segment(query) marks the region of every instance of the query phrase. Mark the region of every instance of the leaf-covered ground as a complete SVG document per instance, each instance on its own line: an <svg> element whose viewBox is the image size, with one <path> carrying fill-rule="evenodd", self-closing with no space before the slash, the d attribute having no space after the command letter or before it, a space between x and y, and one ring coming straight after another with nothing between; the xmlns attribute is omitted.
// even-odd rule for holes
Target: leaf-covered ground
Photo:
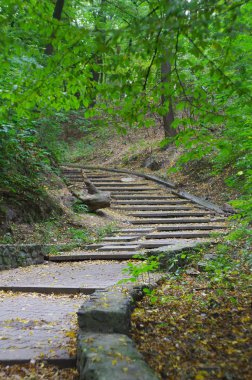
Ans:
<svg viewBox="0 0 252 380"><path fill-rule="evenodd" d="M76 369L60 369L54 366L46 365L43 363L37 363L32 364L26 364L20 365L8 366L0 365L0 379L17 380L78 380L78 373Z"/></svg>
<svg viewBox="0 0 252 380"><path fill-rule="evenodd" d="M252 367L252 318L251 289L247 277L243 280L236 275L229 284L211 285L205 276L194 276L185 274L163 282L161 286L139 303L132 316L132 335L137 344L138 348L143 354L150 366L160 374L160 378L169 380L188 379L202 380L207 379L218 379L233 380L242 379L247 380L251 379Z"/></svg>

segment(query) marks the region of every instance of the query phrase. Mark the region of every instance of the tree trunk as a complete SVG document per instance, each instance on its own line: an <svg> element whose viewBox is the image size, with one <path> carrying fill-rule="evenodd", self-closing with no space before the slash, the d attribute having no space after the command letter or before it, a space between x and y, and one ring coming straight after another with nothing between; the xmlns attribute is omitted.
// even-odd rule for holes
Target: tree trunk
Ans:
<svg viewBox="0 0 252 380"><path fill-rule="evenodd" d="M163 106L168 100L169 104L169 108L167 112L163 117L163 125L165 137L172 137L176 135L177 133L176 129L172 128L172 124L174 120L174 114L171 95L166 96L165 92L165 88L163 86L163 91L161 97L161 102ZM171 82L171 66L169 61L166 57L164 61L161 65L161 82L165 84Z"/></svg>
<svg viewBox="0 0 252 380"><path fill-rule="evenodd" d="M61 19L61 17L64 5L64 0L57 0L55 6L53 14L53 18L59 20ZM45 50L45 54L50 55L52 55L53 51L53 48L52 43L50 43L46 46ZM55 32L53 32L51 36L51 38L52 40L55 36Z"/></svg>
<svg viewBox="0 0 252 380"><path fill-rule="evenodd" d="M93 83L94 82L98 84L103 82L103 75L102 71L99 72L93 69L91 69ZM94 17L95 15L99 21L99 19L104 23L106 23L106 17L103 13L103 5L105 1L106 0L101 0L100 5L100 7L97 16L94 13ZM91 108L93 108L95 106L96 102L96 89L94 89L94 93L92 95L91 93L92 99L92 100L89 106ZM100 66L101 69L102 67L103 61L102 54L101 52L100 55L96 57L95 63ZM105 45L106 38L105 34L103 34L102 37L103 42ZM96 27L96 32L98 32L98 30ZM96 84L93 86L96 87Z"/></svg>

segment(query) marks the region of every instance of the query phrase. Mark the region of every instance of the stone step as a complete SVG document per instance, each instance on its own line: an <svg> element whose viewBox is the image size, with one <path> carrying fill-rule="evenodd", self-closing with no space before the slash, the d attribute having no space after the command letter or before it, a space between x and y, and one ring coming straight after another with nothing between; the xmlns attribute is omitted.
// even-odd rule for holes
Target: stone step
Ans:
<svg viewBox="0 0 252 380"><path fill-rule="evenodd" d="M97 177L89 176L88 178L92 180L93 181L101 182L106 181L104 182L109 181L107 182L119 181L125 183L129 183L139 181L137 182L142 182L146 183L149 182L144 179L137 177L129 177L119 176L115 176L109 175L111 176L103 177Z"/></svg>
<svg viewBox="0 0 252 380"><path fill-rule="evenodd" d="M123 229L115 231L115 233L126 233L141 234L150 232L154 229L152 228L137 228L133 229L133 228L131 229Z"/></svg>
<svg viewBox="0 0 252 380"><path fill-rule="evenodd" d="M71 179L83 179L82 175L65 175L66 178Z"/></svg>
<svg viewBox="0 0 252 380"><path fill-rule="evenodd" d="M166 239L162 240L156 239L158 240L152 240L142 241L140 244L140 248L144 249L151 248L158 248L164 246L174 245L174 244L178 243L178 240L172 239Z"/></svg>
<svg viewBox="0 0 252 380"><path fill-rule="evenodd" d="M198 224L192 225L185 224L177 226L172 225L160 226L156 227L156 230L159 231L170 231L187 230L208 230L223 229L227 226L223 225L204 225Z"/></svg>
<svg viewBox="0 0 252 380"><path fill-rule="evenodd" d="M118 196L126 194L129 195L129 190L130 192L130 196L133 197L136 195L138 195L140 193L142 195L151 195L152 193L156 194L157 193L157 189L155 188L147 188L147 186L144 188L133 188L129 189L125 188L126 189L120 188L113 188L115 187L109 188L100 188L100 190L108 191L112 191L112 196Z"/></svg>
<svg viewBox="0 0 252 380"><path fill-rule="evenodd" d="M83 182L83 178L69 178L67 179L71 182Z"/></svg>
<svg viewBox="0 0 252 380"><path fill-rule="evenodd" d="M132 241L139 238L139 236L135 235L127 236L129 235L120 235L122 236L107 237L103 239L103 242L127 242Z"/></svg>
<svg viewBox="0 0 252 380"><path fill-rule="evenodd" d="M126 252L115 252L109 253L105 252L85 253L86 252L76 254L66 255L68 254L63 254L55 256L50 256L49 255L48 260L54 262L65 262L91 260L116 260L116 261L132 259L135 254L134 252L128 252L124 251Z"/></svg>
<svg viewBox="0 0 252 380"><path fill-rule="evenodd" d="M149 184L143 183L131 183L115 182L109 183L111 182L105 182L105 181L100 183L94 182L93 182L96 187L98 188L105 187L109 187L113 185L114 186L118 188L120 187L125 188L131 188L144 186L145 188L149 186Z"/></svg>
<svg viewBox="0 0 252 380"><path fill-rule="evenodd" d="M168 232L152 233L145 236L145 239L154 239L173 238L181 238L185 239L190 238L195 238L210 237L213 232L200 231L196 232L185 231L182 231L178 232Z"/></svg>
<svg viewBox="0 0 252 380"><path fill-rule="evenodd" d="M118 241L112 242L114 241L106 241L104 240L99 243L96 243L85 246L85 250L94 251L92 250L97 250L107 245L118 245ZM127 246L132 241L123 240L121 241L120 242L120 246ZM133 239L134 241L137 237L138 238L140 237L138 236Z"/></svg>
<svg viewBox="0 0 252 380"><path fill-rule="evenodd" d="M28 267L23 267L2 271L0 278L0 290L8 291L8 290L28 292L57 293L73 293L81 292L88 295L96 289L102 289L115 284L121 279L125 277L122 273L122 269L126 267L126 263L106 262L93 263L91 262L74 262L69 265L69 263L55 263L51 262L39 265L35 265Z"/></svg>
<svg viewBox="0 0 252 380"><path fill-rule="evenodd" d="M123 191L125 192L129 192L129 191L134 193L136 191L149 191L147 192L158 191L156 190L158 189L140 185L142 186L137 185L136 187L126 184L128 185L121 184L119 187L118 185L112 186L99 186L99 189L102 190L108 191L119 192Z"/></svg>
<svg viewBox="0 0 252 380"><path fill-rule="evenodd" d="M6 286L0 286L0 291L3 291L8 292L6 291L19 292L37 293L46 294L77 294L79 293L87 295L94 293L95 291L100 289L104 289L106 287L99 287L95 286L91 287L66 286L41 286L31 285L27 286L17 285L8 285Z"/></svg>
<svg viewBox="0 0 252 380"><path fill-rule="evenodd" d="M192 206L187 206L173 205L167 206L163 205L159 206L141 206L143 205L137 206L128 206L120 207L112 205L111 208L116 210L125 211L167 211L186 210L192 210L196 209Z"/></svg>
<svg viewBox="0 0 252 380"><path fill-rule="evenodd" d="M101 243L94 243L92 244L87 245L83 248L86 250L95 250L101 247L102 246L104 245Z"/></svg>
<svg viewBox="0 0 252 380"><path fill-rule="evenodd" d="M136 245L129 245L131 244L123 245L114 245L110 244L108 245L104 245L100 248L98 249L99 253L101 251L107 252L105 251L130 251L128 252L136 251L140 249L140 246L135 244Z"/></svg>
<svg viewBox="0 0 252 380"><path fill-rule="evenodd" d="M64 170L60 172L64 175L77 175L81 174L81 170L80 172L79 170L73 171Z"/></svg>
<svg viewBox="0 0 252 380"><path fill-rule="evenodd" d="M175 212L177 211L171 212L137 212L126 214L129 216L131 216L139 218L157 218L182 217L186 216L191 217L199 216L203 216L211 214L211 212L207 211L198 211L194 210L196 211L181 211Z"/></svg>
<svg viewBox="0 0 252 380"><path fill-rule="evenodd" d="M105 182L112 182L116 181L121 182L122 177L120 176L115 177L109 176L88 176L87 178L92 182L98 182L96 183ZM135 179L138 180L140 179Z"/></svg>
<svg viewBox="0 0 252 380"><path fill-rule="evenodd" d="M105 178L121 178L126 177L122 175L124 174L119 173L112 173L114 174L106 173L86 173L88 177L89 178L93 179L94 178L100 179ZM138 178L137 176L136 178Z"/></svg>
<svg viewBox="0 0 252 380"><path fill-rule="evenodd" d="M217 222L221 222L225 221L225 219L220 217L221 218L213 218L215 219L207 218L164 218L162 219L158 218L130 220L129 222L134 225L151 224L149 225L156 224L169 224L188 223L206 223Z"/></svg>
<svg viewBox="0 0 252 380"><path fill-rule="evenodd" d="M105 181L106 183L107 179L109 181L120 181L123 183L129 183L133 182L133 183L137 181L138 182L149 183L151 183L143 178L131 176L115 175L117 176L111 175L108 176L103 176L98 177L92 176L88 176L88 178L93 179L91 180L99 182L101 181Z"/></svg>
<svg viewBox="0 0 252 380"><path fill-rule="evenodd" d="M74 297L66 295L50 295L35 293L19 293L1 292L0 334L1 338L0 360L1 366L19 364L20 368L32 360L38 362L42 361L63 368L76 367L76 358L71 351L73 347L73 341L70 341L66 332L76 330L76 325L73 316L88 298L82 295ZM25 376L20 375L4 376L1 370L0 379L38 379L34 372L33 377L30 372ZM50 379L45 375L40 377L40 379Z"/></svg>
<svg viewBox="0 0 252 380"><path fill-rule="evenodd" d="M159 206L164 205L168 205L185 204L190 203L189 201L185 200L178 199L164 200L134 200L128 199L130 200L119 200L121 201L115 200L112 201L112 205L147 205L155 205Z"/></svg>
<svg viewBox="0 0 252 380"><path fill-rule="evenodd" d="M23 350L23 346L20 349L13 344L15 346L17 353L13 353L13 348L3 353L0 353L0 364L6 366L15 366L13 365L21 366L21 368L26 364L30 364L33 359L36 351L34 347L31 351L28 347L28 352ZM58 368L76 368L76 362L77 358L74 356L69 357L66 353L62 354L58 351L59 358L47 357L47 354L45 354L45 345L42 349L41 340L40 343L40 355L43 356L43 360L39 358L38 362L46 362L47 365L51 365ZM52 345L49 346L51 353L55 351ZM61 346L63 346L62 338L58 343ZM17 329L16 334L20 333ZM20 379L19 376L14 379ZM48 349L48 343L47 346ZM66 348L66 346L63 347ZM13 379L13 377L10 378Z"/></svg>
<svg viewBox="0 0 252 380"><path fill-rule="evenodd" d="M115 195L117 194L112 194L112 199L117 201L118 200L123 200L127 201L127 200L131 201L144 200L172 200L176 199L175 196L171 195L162 195L164 194L156 195L156 194L154 195L146 193L147 194L140 194L132 195L132 193L128 193L130 194L126 194L120 195L122 194Z"/></svg>
<svg viewBox="0 0 252 380"><path fill-rule="evenodd" d="M97 185L106 183L106 184L110 185L116 183L120 184L124 183L128 183L129 182L124 182L119 178L115 179L114 177L114 179L110 178L106 179L108 178L100 179L94 179L89 177L89 180L95 184ZM136 180L132 181L132 183L136 182L134 181Z"/></svg>
<svg viewBox="0 0 252 380"><path fill-rule="evenodd" d="M195 239L190 239L192 240L184 239L157 239L153 240L148 240L141 242L140 247L142 249L151 249L165 247L169 247L176 246L179 244L183 244L187 245L189 241L190 242L198 242L201 240ZM212 241L209 237L207 241L211 242Z"/></svg>

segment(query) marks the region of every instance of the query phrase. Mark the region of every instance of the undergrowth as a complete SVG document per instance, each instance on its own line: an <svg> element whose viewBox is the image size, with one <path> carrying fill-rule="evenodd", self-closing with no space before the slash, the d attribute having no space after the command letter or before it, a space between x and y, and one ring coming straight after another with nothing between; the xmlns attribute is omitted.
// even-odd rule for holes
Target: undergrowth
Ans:
<svg viewBox="0 0 252 380"><path fill-rule="evenodd" d="M137 303L132 316L132 336L148 363L164 380L169 379L175 380L185 378L195 380L238 379L249 380L251 372L251 341L252 337L251 324L252 320L251 313L252 248L252 234L250 229L244 226L235 229L219 243L206 247L202 246L192 251L177 254L167 259L163 279L154 290L149 286L145 286L143 299ZM130 263L127 270L131 281L141 280L146 271L152 273L159 269L166 252L161 257L151 256L141 263L136 265Z"/></svg>

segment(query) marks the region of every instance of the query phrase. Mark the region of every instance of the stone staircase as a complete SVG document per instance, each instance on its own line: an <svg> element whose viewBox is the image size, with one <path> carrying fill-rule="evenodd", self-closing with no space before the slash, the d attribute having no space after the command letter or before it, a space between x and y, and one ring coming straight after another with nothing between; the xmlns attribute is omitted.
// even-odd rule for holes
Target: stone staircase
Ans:
<svg viewBox="0 0 252 380"><path fill-rule="evenodd" d="M99 169L95 170L85 169L85 174L98 190L111 192L111 209L123 216L129 227L118 229L112 236L104 238L100 243L87 245L85 251L75 252L74 259L85 260L105 258L112 260L121 260L132 258L137 254L144 254L146 250L175 245L184 241L185 243L211 240L214 233L223 234L227 230L224 216L182 197L173 194L173 190L158 184L153 181L144 179L134 175L104 171ZM72 185L81 182L82 177L80 168L64 168L63 174ZM48 258L52 261L61 261L72 260L72 255L63 254Z"/></svg>
<svg viewBox="0 0 252 380"><path fill-rule="evenodd" d="M62 367L70 367L75 365L75 354L71 338L76 327L75 314L78 309L96 289L102 289L115 284L124 277L122 270L127 266L127 261L136 255L144 255L147 251L155 253L155 250L169 250L173 247L199 242L211 241L215 233L224 234L227 228L224 215L215 205L204 206L206 202L177 192L172 185L161 180L146 178L134 174L111 171L104 169L84 169L85 173L89 180L100 190L111 192L111 208L104 212L113 213L114 218L123 221L122 226L111 235L94 244L87 245L84 250L66 252L48 256L44 264L2 271L0 275L0 302L1 306L0 327L0 363L8 364L29 362L31 360L44 360ZM83 187L84 183L80 168L63 167L62 174L70 184Z"/></svg>

